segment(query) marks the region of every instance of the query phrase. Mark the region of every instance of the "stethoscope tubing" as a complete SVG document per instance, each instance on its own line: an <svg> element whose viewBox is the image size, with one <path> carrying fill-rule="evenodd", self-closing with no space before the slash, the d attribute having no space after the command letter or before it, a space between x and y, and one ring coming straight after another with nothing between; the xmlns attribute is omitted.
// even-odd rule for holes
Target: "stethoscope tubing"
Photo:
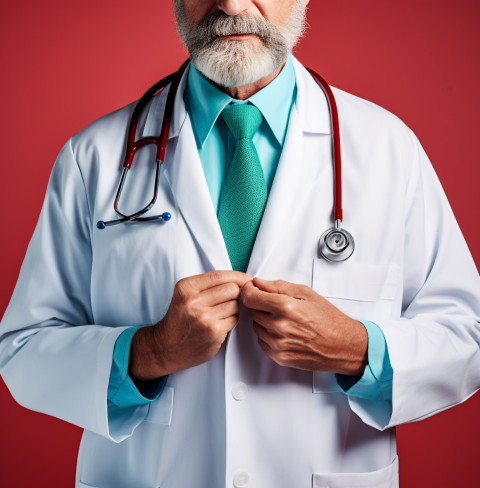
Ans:
<svg viewBox="0 0 480 488"><path fill-rule="evenodd" d="M332 131L333 158L334 160L334 208L333 212L334 216L334 221L336 225L338 221L343 222L342 195L342 182L341 159L340 134L338 111L334 95L329 85L323 78L310 68L307 68L308 71L316 81L325 94L329 107L330 119Z"/></svg>
<svg viewBox="0 0 480 488"><path fill-rule="evenodd" d="M175 96L182 76L190 61L188 58L176 72L167 76L148 89L135 106L130 122L127 135L127 147L121 175L114 202L114 210L121 218L114 220L97 222L97 228L102 229L108 226L130 221L168 221L172 217L167 211L159 215L148 217L141 217L156 203L160 168L164 161L166 146L174 105ZM334 183L334 202L333 213L334 227L324 232L320 238L318 246L318 254L328 261L335 262L344 261L350 257L355 247L352 235L340 227L343 220L342 197L342 179L340 133L338 111L334 95L328 83L312 69L307 68L308 71L325 94L329 108L332 137L333 169ZM117 208L127 175L133 163L134 157L137 151L148 144L153 144L157 147L156 158L156 171L153 196L149 204L133 214L125 215ZM161 131L159 137L151 136L136 140L137 127L140 117L149 101L160 91L164 89L170 82L171 84L167 97Z"/></svg>
<svg viewBox="0 0 480 488"><path fill-rule="evenodd" d="M181 66L178 71L167 76L162 79L147 90L137 103L131 117L127 134L127 147L123 164L123 168L116 194L114 202L114 210L121 218L108 221L97 221L97 229L103 229L108 226L114 225L130 221L155 221L157 220L166 221L170 220L171 216L170 212L164 212L160 215L149 217L141 217L152 208L156 201L157 197L160 167L164 161L166 147L173 109L176 92L182 76L190 61L188 58ZM156 166L154 188L153 196L150 202L141 210L129 215L122 214L118 207L121 195L126 179L128 172L132 166L135 154L140 148L153 143L157 147L156 156ZM161 131L158 137L151 136L136 140L136 136L137 128L140 117L149 101L159 92L163 90L170 82L171 84L167 97Z"/></svg>

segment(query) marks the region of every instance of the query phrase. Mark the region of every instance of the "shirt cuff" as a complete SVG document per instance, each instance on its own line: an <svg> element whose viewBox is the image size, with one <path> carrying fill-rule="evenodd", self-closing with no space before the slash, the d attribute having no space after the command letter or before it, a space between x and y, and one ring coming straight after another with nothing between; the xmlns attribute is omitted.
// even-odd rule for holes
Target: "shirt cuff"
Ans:
<svg viewBox="0 0 480 488"><path fill-rule="evenodd" d="M153 380L150 387L142 395L128 374L129 359L131 343L134 335L138 329L137 327L131 327L122 332L118 337L114 347L112 365L110 376L107 396L108 402L122 408L144 405L152 402L160 396L163 390L168 377L167 375L157 380Z"/></svg>
<svg viewBox="0 0 480 488"><path fill-rule="evenodd" d="M390 361L386 341L383 333L379 327L374 323L369 321L361 321L367 330L368 338L368 363L361 378L337 374L337 381L340 387L349 395L369 400L391 400L392 396L392 388L393 370Z"/></svg>

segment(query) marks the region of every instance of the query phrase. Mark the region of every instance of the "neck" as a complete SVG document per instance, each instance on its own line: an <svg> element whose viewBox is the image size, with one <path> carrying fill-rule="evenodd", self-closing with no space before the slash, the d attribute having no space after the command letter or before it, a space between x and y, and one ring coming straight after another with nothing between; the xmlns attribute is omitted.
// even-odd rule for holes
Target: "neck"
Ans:
<svg viewBox="0 0 480 488"><path fill-rule="evenodd" d="M226 93L231 97L235 99L241 100L245 100L252 96L273 81L278 75L281 71L285 63L284 63L272 73L252 83L240 86L234 87L227 87L219 85L216 85L219 89Z"/></svg>

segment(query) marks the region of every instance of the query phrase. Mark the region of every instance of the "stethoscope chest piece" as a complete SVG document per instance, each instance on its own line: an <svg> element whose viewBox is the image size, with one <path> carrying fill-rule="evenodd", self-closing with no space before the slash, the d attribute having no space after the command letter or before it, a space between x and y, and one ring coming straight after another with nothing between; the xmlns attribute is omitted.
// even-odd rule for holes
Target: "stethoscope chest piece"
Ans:
<svg viewBox="0 0 480 488"><path fill-rule="evenodd" d="M336 221L335 227L326 230L320 237L318 245L318 255L331 262L339 262L347 260L353 253L355 246L353 237L348 231L341 229L339 221Z"/></svg>

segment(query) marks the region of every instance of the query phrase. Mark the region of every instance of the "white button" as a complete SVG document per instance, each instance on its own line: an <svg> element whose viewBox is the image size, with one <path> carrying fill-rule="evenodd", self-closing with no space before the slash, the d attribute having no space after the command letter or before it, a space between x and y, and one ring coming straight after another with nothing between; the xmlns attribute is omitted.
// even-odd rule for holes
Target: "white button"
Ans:
<svg viewBox="0 0 480 488"><path fill-rule="evenodd" d="M235 383L232 389L232 395L235 400L240 401L244 401L247 396L248 391L248 387L245 383L241 382L236 382L238 383Z"/></svg>
<svg viewBox="0 0 480 488"><path fill-rule="evenodd" d="M233 486L236 488L243 488L247 487L249 481L249 477L247 472L242 471L237 471L234 476L233 479Z"/></svg>

